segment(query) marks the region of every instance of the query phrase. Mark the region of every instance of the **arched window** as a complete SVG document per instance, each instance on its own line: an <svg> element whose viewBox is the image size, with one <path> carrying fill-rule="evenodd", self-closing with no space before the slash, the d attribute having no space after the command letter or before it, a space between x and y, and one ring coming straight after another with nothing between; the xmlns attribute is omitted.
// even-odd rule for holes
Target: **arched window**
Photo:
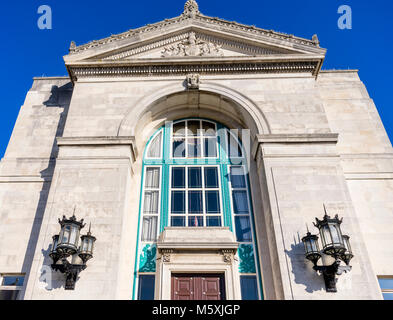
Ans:
<svg viewBox="0 0 393 320"><path fill-rule="evenodd" d="M148 143L144 153L137 255L136 275L139 285L137 293L134 286L134 294L138 294L137 299L152 299L154 295L151 287L154 280L156 248L155 243L159 234L168 226L175 227L229 227L240 244L238 252L240 277L243 299L258 299L262 297L253 219L252 202L249 188L247 158L235 131L229 130L219 123L203 119L187 119L168 123L154 134Z"/></svg>

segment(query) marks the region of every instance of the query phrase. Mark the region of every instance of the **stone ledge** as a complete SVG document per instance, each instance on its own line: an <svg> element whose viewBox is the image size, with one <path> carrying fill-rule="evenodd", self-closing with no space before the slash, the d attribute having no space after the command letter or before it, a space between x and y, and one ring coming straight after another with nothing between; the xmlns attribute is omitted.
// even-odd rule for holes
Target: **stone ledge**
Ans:
<svg viewBox="0 0 393 320"><path fill-rule="evenodd" d="M57 137L56 139L58 147L65 146L73 147L78 146L109 146L130 145L134 161L137 157L138 153L135 142L135 138L136 137L132 136L112 137L106 136L108 137Z"/></svg>
<svg viewBox="0 0 393 320"><path fill-rule="evenodd" d="M258 143L312 143L316 142L320 143L333 142L337 143L339 134L335 133L330 133L326 134L277 134L257 135L257 139Z"/></svg>
<svg viewBox="0 0 393 320"><path fill-rule="evenodd" d="M193 228L175 227L166 227L159 237L157 244L157 249L173 249L200 250L205 249L211 250L230 249L236 251L239 245L236 241L233 233L229 229L229 227L197 227Z"/></svg>

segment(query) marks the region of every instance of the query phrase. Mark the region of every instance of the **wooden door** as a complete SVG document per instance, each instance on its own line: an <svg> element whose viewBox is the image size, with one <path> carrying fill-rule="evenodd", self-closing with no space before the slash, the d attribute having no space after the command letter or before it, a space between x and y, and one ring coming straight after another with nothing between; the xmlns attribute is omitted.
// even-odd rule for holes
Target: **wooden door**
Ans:
<svg viewBox="0 0 393 320"><path fill-rule="evenodd" d="M225 291L224 274L172 274L172 279L171 283L172 291L172 300L225 300Z"/></svg>

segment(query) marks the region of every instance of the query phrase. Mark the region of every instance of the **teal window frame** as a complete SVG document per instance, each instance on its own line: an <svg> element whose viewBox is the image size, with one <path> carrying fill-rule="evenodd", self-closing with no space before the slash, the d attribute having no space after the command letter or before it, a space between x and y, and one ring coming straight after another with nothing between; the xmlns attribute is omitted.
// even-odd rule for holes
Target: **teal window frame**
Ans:
<svg viewBox="0 0 393 320"><path fill-rule="evenodd" d="M247 242L241 242L241 245L251 245L252 251L255 266L253 270L248 270L240 273L241 276L255 276L257 279L259 299L263 300L263 290L261 273L258 250L256 239L254 212L252 203L247 164L246 153L240 140L236 138L233 139L238 143L242 154L238 157L229 157L226 152L229 145L229 137L233 137L231 131L220 123L212 120L200 118L188 118L177 120L173 122L167 122L153 134L146 145L143 156L139 216L138 221L137 244L135 262L133 294L135 300L137 293L138 276L152 274L139 271L140 260L140 253L143 248L155 246L155 242L141 242L143 214L143 208L142 208L144 192L145 172L147 167L161 167L160 174L160 184L159 221L158 234L162 233L165 227L170 225L170 171L173 166L182 166L186 167L199 166L217 166L219 175L221 215L222 227L228 227L236 236L235 225L235 216L233 212L232 193L230 181L228 181L231 166L241 166L245 172L245 176L249 214L248 213L251 231L251 240ZM217 157L193 158L174 158L172 152L172 128L173 124L183 121L189 121L191 120L206 121L215 124L217 141ZM147 155L150 145L153 140L161 131L161 158L148 158ZM155 270L149 270L146 272L155 272ZM204 146L202 139L202 149Z"/></svg>

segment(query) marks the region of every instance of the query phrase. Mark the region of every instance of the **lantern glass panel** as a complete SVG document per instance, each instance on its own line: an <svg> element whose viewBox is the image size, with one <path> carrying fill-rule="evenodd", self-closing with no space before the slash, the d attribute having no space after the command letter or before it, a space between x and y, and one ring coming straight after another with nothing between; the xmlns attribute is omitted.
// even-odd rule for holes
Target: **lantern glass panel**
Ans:
<svg viewBox="0 0 393 320"><path fill-rule="evenodd" d="M78 227L76 226L71 226L71 230L69 243L74 245L77 246L78 238Z"/></svg>
<svg viewBox="0 0 393 320"><path fill-rule="evenodd" d="M323 243L324 248L327 244L328 245L332 243L332 240L330 232L330 228L326 225L322 227L321 232L321 236Z"/></svg>
<svg viewBox="0 0 393 320"><path fill-rule="evenodd" d="M351 253L352 253L351 247L349 241L349 237L347 236L343 236L343 242L346 249L346 252Z"/></svg>
<svg viewBox="0 0 393 320"><path fill-rule="evenodd" d="M64 228L63 232L62 233L62 238L60 242L64 244L68 244L69 242L71 230L71 227L68 225L67 224Z"/></svg>
<svg viewBox="0 0 393 320"><path fill-rule="evenodd" d="M311 252L311 248L309 240L305 240L307 241L304 241L304 244L306 253L310 253Z"/></svg>
<svg viewBox="0 0 393 320"><path fill-rule="evenodd" d="M341 243L342 243L342 241L340 233L336 225L329 225L332 238L332 243L336 244Z"/></svg>
<svg viewBox="0 0 393 320"><path fill-rule="evenodd" d="M54 237L53 238L52 251L55 251L57 247L59 238L60 237L56 236Z"/></svg>
<svg viewBox="0 0 393 320"><path fill-rule="evenodd" d="M82 246L82 250L80 251L85 252L88 250L88 239L84 238L83 237Z"/></svg>
<svg viewBox="0 0 393 320"><path fill-rule="evenodd" d="M88 250L91 254L92 253L93 243L93 239L89 239L88 242Z"/></svg>
<svg viewBox="0 0 393 320"><path fill-rule="evenodd" d="M316 252L320 251L318 250L317 241L314 239L310 239L311 251Z"/></svg>

